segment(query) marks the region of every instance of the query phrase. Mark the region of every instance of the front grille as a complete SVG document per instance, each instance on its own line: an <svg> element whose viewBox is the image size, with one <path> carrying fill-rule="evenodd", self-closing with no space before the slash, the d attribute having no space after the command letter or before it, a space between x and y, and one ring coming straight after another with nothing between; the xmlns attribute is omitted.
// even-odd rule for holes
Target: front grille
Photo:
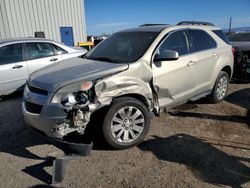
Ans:
<svg viewBox="0 0 250 188"><path fill-rule="evenodd" d="M46 90L35 87L28 84L28 89L32 92L43 95L48 95L48 91L46 91Z"/></svg>
<svg viewBox="0 0 250 188"><path fill-rule="evenodd" d="M33 113L40 114L43 107L44 106L32 103L26 101L25 103L25 107L27 111Z"/></svg>

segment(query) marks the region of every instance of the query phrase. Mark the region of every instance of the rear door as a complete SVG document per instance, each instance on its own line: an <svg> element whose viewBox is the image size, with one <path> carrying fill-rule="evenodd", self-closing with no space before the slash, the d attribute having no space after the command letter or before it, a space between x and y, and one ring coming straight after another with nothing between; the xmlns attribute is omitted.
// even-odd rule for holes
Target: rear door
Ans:
<svg viewBox="0 0 250 188"><path fill-rule="evenodd" d="M25 44L26 48L26 56L28 67L29 74L39 69L48 65L50 65L59 61L63 59L62 58L61 55L57 53L51 44L46 42L30 42Z"/></svg>
<svg viewBox="0 0 250 188"><path fill-rule="evenodd" d="M160 107L165 107L169 106L170 107L179 103L183 103L183 102L191 97L195 89L195 85L193 79L193 67L191 66L192 62L195 62L196 60L192 54L190 54L190 46L189 42L190 38L190 30L180 30L169 33L166 37L160 45L157 51L166 50L171 50L179 52L179 60L164 61L158 62L153 62L152 66L153 72L153 80L154 86L158 96L159 102Z"/></svg>
<svg viewBox="0 0 250 188"><path fill-rule="evenodd" d="M196 94L199 94L208 91L212 84L211 79L212 73L216 65L219 56L219 52L217 50L217 45L215 40L205 31L197 29L193 29L191 30L193 41L193 53L197 60L193 66L194 71L193 74L194 81L196 89Z"/></svg>
<svg viewBox="0 0 250 188"><path fill-rule="evenodd" d="M11 44L5 45L0 47L0 94L7 94L20 88L25 84L28 74L26 61L24 61L23 50L23 44L21 43L14 43L16 44Z"/></svg>

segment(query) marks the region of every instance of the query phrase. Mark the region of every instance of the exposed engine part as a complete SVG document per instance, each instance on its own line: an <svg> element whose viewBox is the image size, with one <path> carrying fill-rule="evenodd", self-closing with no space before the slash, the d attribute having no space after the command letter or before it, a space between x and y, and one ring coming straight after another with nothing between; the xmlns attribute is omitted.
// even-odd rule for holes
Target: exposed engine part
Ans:
<svg viewBox="0 0 250 188"><path fill-rule="evenodd" d="M76 131L81 134L84 134L84 132L88 123L90 120L91 111L93 111L96 107L98 105L92 104L90 104L89 98L87 94L85 92L81 91L77 92L74 92L71 94L62 99L61 103L64 107L65 112L69 113L68 114L69 126L64 130L68 130L68 132Z"/></svg>
<svg viewBox="0 0 250 188"><path fill-rule="evenodd" d="M82 128L86 129L84 128L86 128L86 124L89 122L90 118L90 112L84 111L82 109L78 109L74 111L73 114L73 120L74 126Z"/></svg>
<svg viewBox="0 0 250 188"><path fill-rule="evenodd" d="M86 107L89 103L88 97L85 93L80 91L81 92L74 92L71 94L67 96L63 99L62 99L61 103L64 107L64 109L67 113L68 112L74 109L78 109Z"/></svg>

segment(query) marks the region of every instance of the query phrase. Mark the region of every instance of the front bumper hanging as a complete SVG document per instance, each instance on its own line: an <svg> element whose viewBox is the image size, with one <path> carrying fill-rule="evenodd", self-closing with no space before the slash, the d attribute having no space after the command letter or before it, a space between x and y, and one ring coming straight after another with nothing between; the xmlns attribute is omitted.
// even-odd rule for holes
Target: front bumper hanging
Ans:
<svg viewBox="0 0 250 188"><path fill-rule="evenodd" d="M68 163L72 160L76 160L82 157L90 156L92 148L93 148L93 144L92 142L88 143L77 143L55 139L50 138L44 135L39 133L39 132L32 129L33 131L41 136L47 140L52 144L63 151L64 153L65 154L61 157L56 157L53 161L53 163L52 180L48 182L52 182L50 183L55 184L62 182L65 176L66 167Z"/></svg>
<svg viewBox="0 0 250 188"><path fill-rule="evenodd" d="M59 157L57 158L53 161L53 165L52 184L54 184L59 183L63 181L65 174L66 169L66 165L72 160L76 160L80 158L82 156L89 156L91 152L93 145L92 143L87 144L79 143L75 143L58 140L55 140L49 139L51 143L64 151L65 155L63 157Z"/></svg>

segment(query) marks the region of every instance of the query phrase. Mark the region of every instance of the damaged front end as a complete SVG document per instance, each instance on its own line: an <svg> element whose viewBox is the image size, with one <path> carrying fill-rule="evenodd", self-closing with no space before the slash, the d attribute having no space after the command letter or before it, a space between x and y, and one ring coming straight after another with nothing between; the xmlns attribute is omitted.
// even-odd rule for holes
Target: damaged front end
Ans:
<svg viewBox="0 0 250 188"><path fill-rule="evenodd" d="M91 115L100 105L95 96L95 91L93 82L84 82L82 83L68 86L64 87L57 92L52 99L51 103L59 103L61 104L64 111L67 115L67 116L64 121L64 125L62 127L58 128L54 131L60 132L60 135L66 136L68 134L76 131L80 134L83 135L85 132L86 127L90 120Z"/></svg>
<svg viewBox="0 0 250 188"><path fill-rule="evenodd" d="M250 51L241 51L239 50L235 52L234 61L234 69L233 78L235 79L250 80Z"/></svg>
<svg viewBox="0 0 250 188"><path fill-rule="evenodd" d="M115 75L109 76L105 78L96 80L91 82L85 82L78 84L68 86L64 87L57 92L52 99L51 103L60 103L62 106L64 111L67 115L64 126L63 125L61 129L55 130L60 132L60 134L65 136L70 133L76 131L81 135L85 134L86 127L90 121L91 116L96 110L100 109L105 106L109 106L115 98L125 96L139 97L139 100L144 103L148 110L151 116L157 115L158 107L156 98L154 97L150 83L151 83L151 75L149 71L146 75L147 68L143 66L134 66L136 67L128 69L128 70ZM141 72L141 74L137 73Z"/></svg>
<svg viewBox="0 0 250 188"><path fill-rule="evenodd" d="M88 78L83 78L82 81L70 81L64 84L60 83L59 87L53 84L53 82L45 78L47 82L37 82L36 79L29 80L24 92L23 110L24 118L27 124L49 137L63 140L72 133L77 133L83 136L86 132L86 128L90 125L92 114L97 111L112 104L112 101L116 98L127 96L134 97L142 102L147 108L151 116L157 115L159 111L159 107L156 96L153 91L152 82L152 71L150 66L145 62L138 62L123 69L124 66L118 70L106 73L99 76ZM54 87L46 86L46 90L41 89L44 84L51 82ZM40 110L36 111L37 106Z"/></svg>

